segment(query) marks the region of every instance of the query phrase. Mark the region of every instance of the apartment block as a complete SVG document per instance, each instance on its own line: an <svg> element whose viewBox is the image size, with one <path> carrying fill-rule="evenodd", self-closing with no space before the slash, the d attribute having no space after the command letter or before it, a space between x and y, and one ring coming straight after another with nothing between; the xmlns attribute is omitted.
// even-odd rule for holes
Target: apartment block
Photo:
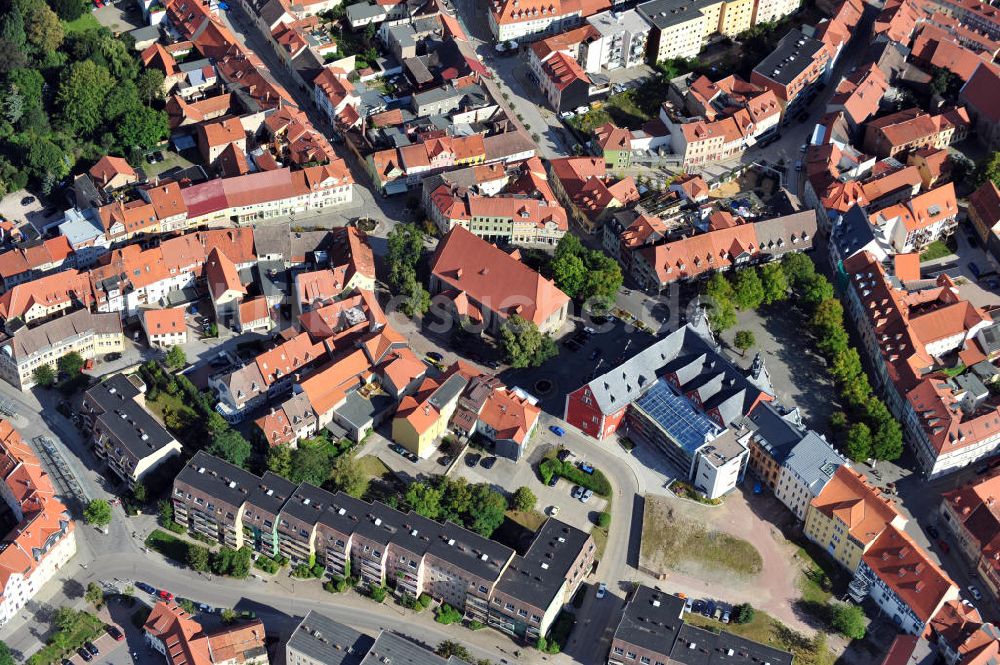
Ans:
<svg viewBox="0 0 1000 665"><path fill-rule="evenodd" d="M265 627L261 620L205 631L200 623L173 601L157 601L143 626L144 636L147 646L161 654L168 665L268 665L269 661L265 641Z"/></svg>
<svg viewBox="0 0 1000 665"><path fill-rule="evenodd" d="M595 547L591 536L552 518L537 533L525 556L450 522L440 523L378 503L368 503L340 493L334 494L305 483L296 487L272 474L259 477L201 451L189 461L175 479L172 496L177 522L187 529L232 547L249 545L270 555L273 545L294 564L316 562L330 575L343 575L347 569L370 585L394 580L397 593L415 597L424 592L455 607L471 619L496 626L513 634L544 635L562 604L568 600L592 564ZM250 529L247 521L258 515L264 528Z"/></svg>
<svg viewBox="0 0 1000 665"><path fill-rule="evenodd" d="M718 633L686 624L684 620L685 599L643 585L639 585L628 597L624 613L613 635L607 665L630 665L637 662L646 665L703 664L714 663L792 665L793 657L790 653L737 636L724 630Z"/></svg>
<svg viewBox="0 0 1000 665"><path fill-rule="evenodd" d="M181 454L182 446L153 416L145 407L144 396L146 387L137 374L127 377L123 374L115 374L85 392L81 410L87 420L90 430L94 454L106 463L112 472L132 488L169 458Z"/></svg>
<svg viewBox="0 0 1000 665"><path fill-rule="evenodd" d="M489 27L497 43L528 38L534 38L547 34L555 34L579 25L585 17L610 9L611 3L607 0L557 0L542 2L538 0L495 0L490 4Z"/></svg>
<svg viewBox="0 0 1000 665"><path fill-rule="evenodd" d="M121 352L124 348L124 336L122 330L121 318L116 314L94 313L81 309L33 328L22 327L0 337L0 377L22 391L27 390L35 385L33 371L43 363L55 369L58 359L71 352L77 352L86 360L98 358L112 352Z"/></svg>
<svg viewBox="0 0 1000 665"><path fill-rule="evenodd" d="M76 553L75 526L65 505L55 498L56 489L34 452L8 421L0 419L0 490L8 515L7 524L9 531L3 535L4 546L0 553L0 626L4 625L20 613L23 609Z"/></svg>
<svg viewBox="0 0 1000 665"><path fill-rule="evenodd" d="M989 477L974 480L953 490L943 493L939 513L942 523L952 535L959 551L969 566L973 567L987 590L995 598L1000 597L1000 508L997 504L997 497L1000 490L1000 475L991 470Z"/></svg>
<svg viewBox="0 0 1000 665"><path fill-rule="evenodd" d="M806 35L799 29L793 29L781 39L776 49L752 70L750 82L761 86L773 91L784 107L783 116L787 122L801 111L815 95L832 57L824 41Z"/></svg>
<svg viewBox="0 0 1000 665"><path fill-rule="evenodd" d="M852 574L856 572L863 556L867 553L877 538L890 527L903 528L907 519L897 512L890 500L881 494L878 488L870 485L862 474L845 465L839 467L821 492L810 502L803 529L805 536L828 552L835 560Z"/></svg>
<svg viewBox="0 0 1000 665"><path fill-rule="evenodd" d="M883 158L896 156L907 151L930 147L942 149L965 139L970 127L969 115L963 106L932 116L918 108L911 108L870 121L865 126L864 147L869 153Z"/></svg>
<svg viewBox="0 0 1000 665"><path fill-rule="evenodd" d="M586 43L586 59L590 67L598 65L609 70L633 67L642 64L646 58L649 35L652 29L650 24L635 8L624 11L611 11L599 13L588 18L587 22L598 34Z"/></svg>

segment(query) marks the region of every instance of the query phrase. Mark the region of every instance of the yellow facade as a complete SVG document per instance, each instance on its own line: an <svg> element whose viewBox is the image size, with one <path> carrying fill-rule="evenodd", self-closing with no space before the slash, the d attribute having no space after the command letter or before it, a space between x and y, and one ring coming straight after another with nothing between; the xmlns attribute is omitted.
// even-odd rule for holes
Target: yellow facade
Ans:
<svg viewBox="0 0 1000 665"><path fill-rule="evenodd" d="M721 1L716 3L705 6L700 9L701 13L705 18L702 28L701 42L705 42L713 34L719 31L720 20L723 10L724 2Z"/></svg>
<svg viewBox="0 0 1000 665"><path fill-rule="evenodd" d="M411 452L423 459L430 457L436 449L436 441L443 436L447 428L448 418L440 414L432 423L421 432L417 432L413 424L406 418L394 418L392 426L392 440L401 445Z"/></svg>
<svg viewBox="0 0 1000 665"><path fill-rule="evenodd" d="M810 505L806 517L804 528L804 534L812 541L819 545L839 563L852 573L856 571L864 552L864 548L861 543L852 538L848 532L848 526L842 521L836 518L827 517L823 512Z"/></svg>
<svg viewBox="0 0 1000 665"><path fill-rule="evenodd" d="M723 4L717 30L723 35L734 36L749 30L752 26L755 7L755 0L734 0Z"/></svg>

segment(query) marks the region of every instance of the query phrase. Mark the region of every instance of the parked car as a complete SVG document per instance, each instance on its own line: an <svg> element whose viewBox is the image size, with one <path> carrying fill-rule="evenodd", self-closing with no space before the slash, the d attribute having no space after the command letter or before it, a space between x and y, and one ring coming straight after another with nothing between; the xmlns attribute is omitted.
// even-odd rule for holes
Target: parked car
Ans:
<svg viewBox="0 0 1000 665"><path fill-rule="evenodd" d="M123 355L119 352L113 352L105 355L104 360L107 362L111 362L119 360Z"/></svg>
<svg viewBox="0 0 1000 665"><path fill-rule="evenodd" d="M692 604L692 613L697 614L701 614L703 611L706 603L702 600L694 600Z"/></svg>
<svg viewBox="0 0 1000 665"><path fill-rule="evenodd" d="M32 196L26 196L21 199L20 203L22 206L26 205L30 205L36 201L36 198Z"/></svg>
<svg viewBox="0 0 1000 665"><path fill-rule="evenodd" d="M582 494L579 500L584 503L589 502L593 495L593 490L589 489L585 489Z"/></svg>
<svg viewBox="0 0 1000 665"><path fill-rule="evenodd" d="M444 359L444 357L440 352L427 352L426 357L435 362L442 362Z"/></svg>
<svg viewBox="0 0 1000 665"><path fill-rule="evenodd" d="M99 651L98 647L90 641L86 641L84 647L93 655L98 655Z"/></svg>
<svg viewBox="0 0 1000 665"><path fill-rule="evenodd" d="M685 602L684 611L689 613L692 612L694 601L692 598L687 598Z"/></svg>
<svg viewBox="0 0 1000 665"><path fill-rule="evenodd" d="M554 425L549 427L550 431L556 435L560 437L564 436L565 432L563 428Z"/></svg>
<svg viewBox="0 0 1000 665"><path fill-rule="evenodd" d="M726 609L723 613L721 621L726 624L730 623L731 619L731 613L729 609Z"/></svg>
<svg viewBox="0 0 1000 665"><path fill-rule="evenodd" d="M594 472L594 468L585 461L578 462L579 469L588 475L592 475Z"/></svg>
<svg viewBox="0 0 1000 665"><path fill-rule="evenodd" d="M497 460L496 456L490 456L484 458L481 463L482 467L488 470L493 468Z"/></svg>
<svg viewBox="0 0 1000 665"><path fill-rule="evenodd" d="M927 527L927 531L931 538L935 539L939 538L939 531L934 525L930 525Z"/></svg>
<svg viewBox="0 0 1000 665"><path fill-rule="evenodd" d="M84 661L89 662L93 660L93 656L88 650L81 646L77 650L77 652Z"/></svg>
<svg viewBox="0 0 1000 665"><path fill-rule="evenodd" d="M105 627L106 632L114 639L117 641L121 641L124 640L124 635L118 628L114 626L109 625Z"/></svg>
<svg viewBox="0 0 1000 665"><path fill-rule="evenodd" d="M152 594L156 594L156 589L150 585L143 582L137 582L135 586L139 589L147 593Z"/></svg>
<svg viewBox="0 0 1000 665"><path fill-rule="evenodd" d="M438 464L446 467L452 463L453 457L449 455L442 455L438 460Z"/></svg>
<svg viewBox="0 0 1000 665"><path fill-rule="evenodd" d="M578 485L574 485L572 489L571 494L572 498L576 499L580 499L583 495L584 489Z"/></svg>
<svg viewBox="0 0 1000 665"><path fill-rule="evenodd" d="M554 517L558 515L560 510L559 506L555 505L553 505L548 508L547 512L548 512L549 516Z"/></svg>
<svg viewBox="0 0 1000 665"><path fill-rule="evenodd" d="M465 462L468 467L472 468L476 467L479 463L482 457L482 455L478 453L468 453L465 458Z"/></svg>
<svg viewBox="0 0 1000 665"><path fill-rule="evenodd" d="M559 477L558 475L553 475L549 481L548 484L549 487L553 487L558 483Z"/></svg>
<svg viewBox="0 0 1000 665"><path fill-rule="evenodd" d="M602 582L598 586L596 596L598 599L602 599L605 597L607 589L606 584Z"/></svg>
<svg viewBox="0 0 1000 665"><path fill-rule="evenodd" d="M967 587L969 592L972 596L977 601L982 599L982 595L978 588L974 584Z"/></svg>
<svg viewBox="0 0 1000 665"><path fill-rule="evenodd" d="M968 267L969 269L977 279L980 277L981 273L980 269L975 262L969 262Z"/></svg>
<svg viewBox="0 0 1000 665"><path fill-rule="evenodd" d="M715 611L716 605L714 601L710 600L707 601L702 613L706 617L711 617Z"/></svg>
<svg viewBox="0 0 1000 665"><path fill-rule="evenodd" d="M712 616L716 620L721 621L723 614L723 607L717 606L714 611Z"/></svg>
<svg viewBox="0 0 1000 665"><path fill-rule="evenodd" d="M159 590L157 594L161 599L165 600L170 601L174 600L174 595L170 592L166 590Z"/></svg>

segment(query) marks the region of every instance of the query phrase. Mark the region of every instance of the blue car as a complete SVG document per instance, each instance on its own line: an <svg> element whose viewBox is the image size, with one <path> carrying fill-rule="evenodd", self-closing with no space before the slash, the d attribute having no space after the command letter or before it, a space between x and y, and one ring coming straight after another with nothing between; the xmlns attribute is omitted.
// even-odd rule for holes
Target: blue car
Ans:
<svg viewBox="0 0 1000 665"><path fill-rule="evenodd" d="M561 438L565 434L565 430L558 426L553 425L549 427L550 431Z"/></svg>
<svg viewBox="0 0 1000 665"><path fill-rule="evenodd" d="M582 461L579 465L580 470L589 475L592 475L594 472L594 468L590 465Z"/></svg>
<svg viewBox="0 0 1000 665"><path fill-rule="evenodd" d="M137 582L135 586L139 589L147 593L156 594L156 589L150 585L143 582Z"/></svg>
<svg viewBox="0 0 1000 665"><path fill-rule="evenodd" d="M225 11L229 11L230 8L228 4L221 1L218 5L221 10Z"/></svg>

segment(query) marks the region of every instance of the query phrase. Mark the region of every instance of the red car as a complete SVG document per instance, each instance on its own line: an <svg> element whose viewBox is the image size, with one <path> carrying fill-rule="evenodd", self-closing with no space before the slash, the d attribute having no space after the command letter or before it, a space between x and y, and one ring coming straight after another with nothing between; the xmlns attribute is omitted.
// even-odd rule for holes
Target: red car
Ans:
<svg viewBox="0 0 1000 665"><path fill-rule="evenodd" d="M121 641L124 640L124 635L116 626L106 625L106 631L111 637L117 641Z"/></svg>
<svg viewBox="0 0 1000 665"><path fill-rule="evenodd" d="M938 544L941 549L945 554L949 553L950 549L950 547L948 543L942 539L943 540L938 540Z"/></svg>
<svg viewBox="0 0 1000 665"><path fill-rule="evenodd" d="M160 598L168 601L172 601L174 599L174 595L166 590L159 590L158 594Z"/></svg>

